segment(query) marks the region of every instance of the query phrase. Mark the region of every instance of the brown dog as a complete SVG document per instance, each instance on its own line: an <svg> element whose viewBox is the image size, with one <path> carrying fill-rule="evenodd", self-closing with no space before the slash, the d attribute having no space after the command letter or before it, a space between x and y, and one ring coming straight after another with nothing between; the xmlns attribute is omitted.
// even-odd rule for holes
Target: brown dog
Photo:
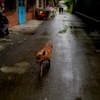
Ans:
<svg viewBox="0 0 100 100"><path fill-rule="evenodd" d="M43 61L48 60L49 62L49 67L50 65L50 60L52 52L53 46L50 40L49 42L47 42L43 48L36 54L37 62L38 64L39 62L40 68L40 76L42 79L43 70L42 65Z"/></svg>

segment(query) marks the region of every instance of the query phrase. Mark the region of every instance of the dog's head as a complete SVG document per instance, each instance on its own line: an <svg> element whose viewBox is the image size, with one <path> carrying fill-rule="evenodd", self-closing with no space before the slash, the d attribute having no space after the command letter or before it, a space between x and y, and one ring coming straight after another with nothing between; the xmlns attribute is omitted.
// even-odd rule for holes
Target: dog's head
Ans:
<svg viewBox="0 0 100 100"><path fill-rule="evenodd" d="M45 55L45 51L41 54L39 51L36 55L36 57L37 61L35 62L39 63L43 60Z"/></svg>

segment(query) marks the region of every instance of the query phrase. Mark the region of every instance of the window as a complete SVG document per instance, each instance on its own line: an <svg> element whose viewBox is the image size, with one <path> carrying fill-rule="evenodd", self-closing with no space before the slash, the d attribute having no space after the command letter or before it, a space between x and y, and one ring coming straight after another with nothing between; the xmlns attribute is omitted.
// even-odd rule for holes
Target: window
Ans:
<svg viewBox="0 0 100 100"><path fill-rule="evenodd" d="M5 0L4 4L5 2L5 11L6 11L10 12L8 11L12 12L10 11L16 11L16 0Z"/></svg>

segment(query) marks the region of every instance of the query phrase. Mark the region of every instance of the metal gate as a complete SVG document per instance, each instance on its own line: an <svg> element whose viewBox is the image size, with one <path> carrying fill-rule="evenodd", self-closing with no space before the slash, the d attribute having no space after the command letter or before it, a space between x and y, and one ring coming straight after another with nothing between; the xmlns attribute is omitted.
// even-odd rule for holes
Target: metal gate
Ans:
<svg viewBox="0 0 100 100"><path fill-rule="evenodd" d="M18 23L21 24L25 22L26 22L26 12L24 4L24 0L18 0Z"/></svg>

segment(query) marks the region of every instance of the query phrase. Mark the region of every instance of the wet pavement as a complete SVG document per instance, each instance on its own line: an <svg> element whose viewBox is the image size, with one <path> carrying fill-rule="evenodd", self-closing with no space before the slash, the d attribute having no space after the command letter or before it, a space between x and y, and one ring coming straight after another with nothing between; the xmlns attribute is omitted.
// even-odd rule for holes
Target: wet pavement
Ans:
<svg viewBox="0 0 100 100"><path fill-rule="evenodd" d="M48 20L43 23L35 32L35 34L13 34L13 33L9 36L7 38L8 41L1 39L0 40L1 45L0 54L0 100L100 100L100 85L99 87L100 81L100 54L94 52L95 49L99 49L100 37L100 31L98 30L93 29L93 30L88 29L88 25L86 24L79 18L75 15L69 14L70 13L67 13L63 14L57 14L56 17L51 20ZM46 60L43 64L43 78L41 81L39 78L39 66L40 65L36 64L36 60L35 56L37 51L39 51L48 40L51 40L53 44L53 51L50 69Z"/></svg>

